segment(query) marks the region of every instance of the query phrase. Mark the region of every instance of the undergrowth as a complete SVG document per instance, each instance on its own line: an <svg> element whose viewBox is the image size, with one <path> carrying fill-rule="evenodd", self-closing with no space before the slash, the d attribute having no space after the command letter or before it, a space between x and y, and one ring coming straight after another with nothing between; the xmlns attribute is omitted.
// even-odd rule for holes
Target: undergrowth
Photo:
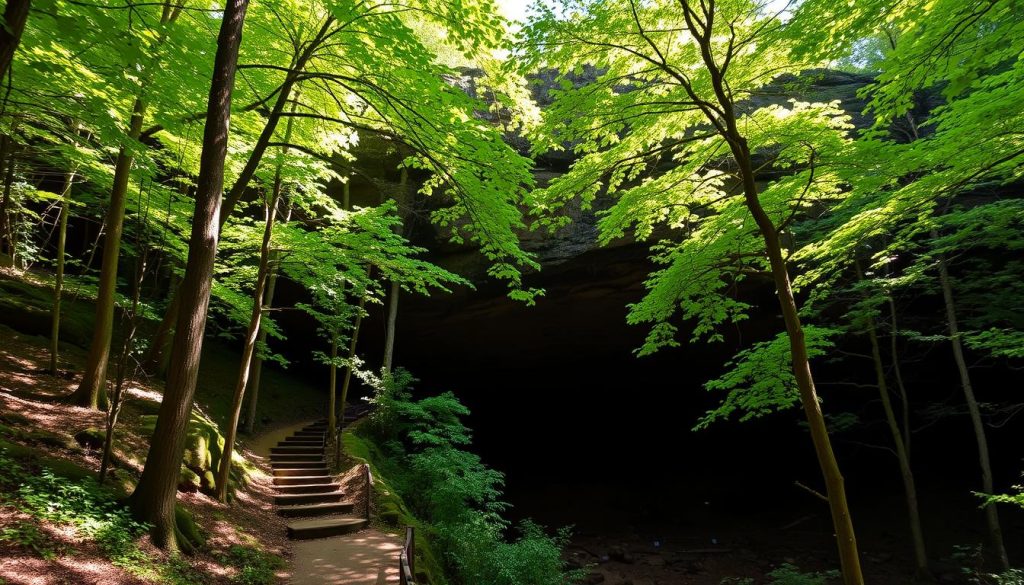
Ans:
<svg viewBox="0 0 1024 585"><path fill-rule="evenodd" d="M479 457L470 451L471 432L461 421L469 412L451 392L415 400L409 388L414 381L407 371L399 370L378 384L374 402L376 407L369 419L355 429L355 434L367 443L366 452L391 484L431 540L431 548L439 552L445 575L457 584L520 585L564 585L577 582L584 575L582 570L569 571L562 559L562 549L568 541L569 532L566 528L551 534L533 522L525 521L514 527L501 515L509 505L503 501L504 475L483 464ZM433 575L434 585L440 582L439 576Z"/></svg>
<svg viewBox="0 0 1024 585"><path fill-rule="evenodd" d="M0 531L0 540L16 545L46 560L71 552L40 528L42 522L72 527L77 536L96 543L103 555L114 565L133 575L150 581L172 585L202 585L211 581L211 577L194 568L181 556L164 557L150 554L141 548L139 543L150 527L133 519L128 509L122 505L115 491L98 484L92 477L73 479L62 476L45 467L37 470L9 455L5 449L0 449L0 505L9 506L32 519L18 521ZM223 564L236 570L231 582L241 585L269 585L276 582L275 571L284 564L280 558L250 546L234 545L222 557Z"/></svg>

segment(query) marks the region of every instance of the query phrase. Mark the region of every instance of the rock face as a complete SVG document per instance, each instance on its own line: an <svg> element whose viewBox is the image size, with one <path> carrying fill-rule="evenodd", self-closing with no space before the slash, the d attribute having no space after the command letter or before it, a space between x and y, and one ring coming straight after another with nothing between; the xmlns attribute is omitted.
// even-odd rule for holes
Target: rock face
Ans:
<svg viewBox="0 0 1024 585"><path fill-rule="evenodd" d="M872 122L863 112L867 104L858 94L872 79L866 75L830 70L812 70L798 77L790 75L780 77L748 98L741 107L750 109L797 100L809 102L839 102L857 128L868 128ZM572 261L592 252L602 253L597 244L599 213L614 203L609 197L598 197L593 209L583 210L577 205L569 205L564 211L572 218L571 224L553 233L523 230L520 235L523 248L534 255L544 268ZM470 245L453 245L448 242L449 234L437 228L424 218L431 211L447 204L443 197L417 198L413 205L420 219L414 223L411 235L414 242L432 250L431 260L445 267L458 272L479 283L484 279L487 263ZM358 166L360 177L353 184L354 201L370 203L374 197L368 191L383 193L396 192L398 175L393 169L398 163L397 151L389 151L384 146L367 144L369 156L360 156ZM571 148L542 154L535 159L534 178L540 187L567 171L576 158ZM557 72L550 70L536 74L530 81L533 98L541 108L552 103L559 76ZM484 73L479 69L462 69L459 76L452 76L447 80L473 97L478 97L477 81ZM598 79L600 72L591 66L568 78L577 88ZM525 155L530 147L522 136L508 134L505 141ZM637 246L635 242L625 238L603 249L613 254L615 248ZM489 112L480 112L480 118L496 121L497 117Z"/></svg>

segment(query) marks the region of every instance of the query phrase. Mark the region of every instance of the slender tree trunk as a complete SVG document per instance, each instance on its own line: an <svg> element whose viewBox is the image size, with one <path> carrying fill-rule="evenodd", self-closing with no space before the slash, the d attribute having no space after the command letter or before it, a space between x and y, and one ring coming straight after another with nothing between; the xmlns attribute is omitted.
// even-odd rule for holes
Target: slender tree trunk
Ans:
<svg viewBox="0 0 1024 585"><path fill-rule="evenodd" d="M328 416L329 438L332 441L340 441L337 431L337 418L336 414L337 410L336 396L337 382L337 369L336 362L338 355L338 340L336 332L332 338L331 349L331 362L329 372L329 393Z"/></svg>
<svg viewBox="0 0 1024 585"><path fill-rule="evenodd" d="M6 76L21 38L29 13L31 0L7 0L4 13L5 25L0 27L0 81Z"/></svg>
<svg viewBox="0 0 1024 585"><path fill-rule="evenodd" d="M10 259L11 266L16 266L16 239L15 230L11 216L12 201L11 197L16 167L16 149L12 138L7 137L5 141L7 154L3 183L3 194L0 200L0 240L0 251L6 251Z"/></svg>
<svg viewBox="0 0 1024 585"><path fill-rule="evenodd" d="M390 374L392 370L399 300L401 292L401 286L399 282L392 280L388 296L388 309L386 322L385 343L383 357L382 370L385 375ZM402 209L406 199L407 191L408 170L403 166L400 173L399 192L396 198L399 217L404 220Z"/></svg>
<svg viewBox="0 0 1024 585"><path fill-rule="evenodd" d="M228 425L225 445L218 469L217 496L220 501L226 503L228 496L228 486L236 436L243 402L262 321L264 293L268 277L273 229L282 189L281 169L283 164L283 157L278 159L271 198L265 209L265 228L261 245L258 270L253 297L252 311L244 345L231 413L232 417ZM285 133L285 143L289 142L292 129L292 119L289 119Z"/></svg>
<svg viewBox="0 0 1024 585"><path fill-rule="evenodd" d="M59 334L61 318L61 307L65 262L65 251L67 227L72 188L76 173L72 171L66 175L65 183L62 190L62 200L59 218L58 239L56 257L56 269L53 301L51 318L50 363L49 367L51 375L56 375L58 371L59 341Z"/></svg>
<svg viewBox="0 0 1024 585"><path fill-rule="evenodd" d="M386 324L386 333L382 369L385 375L392 373L398 309L398 306L401 289L400 283L396 281L390 282L390 288L388 296L388 310Z"/></svg>
<svg viewBox="0 0 1024 585"><path fill-rule="evenodd" d="M880 348L875 320L869 314L867 318L866 327L871 347L871 352L877 386L887 425L892 436L894 448L898 461L904 489L917 573L922 576L929 575L927 550L922 529L915 480L910 461L910 457L904 440L905 434L901 429L891 401ZM858 260L854 261L858 279L863 280L863 276Z"/></svg>
<svg viewBox="0 0 1024 585"><path fill-rule="evenodd" d="M985 494L995 493L985 426L973 388L961 341L952 288L945 256L940 254L938 258L939 277L944 301L948 329L955 362L958 370L962 388L968 408L976 440L982 476L982 489ZM998 511L995 505L990 503L985 506L985 513L992 549L998 565L1003 570L1009 570L1009 561L1004 545ZM930 236L936 240L939 234L933 229Z"/></svg>
<svg viewBox="0 0 1024 585"><path fill-rule="evenodd" d="M338 420L342 426L344 426L347 397L351 382L352 374L352 360L355 360L358 340L361 328L362 318L368 294L364 291L360 298L351 336L348 351L349 364L345 369L340 395L338 399ZM341 445L342 442L339 434L335 443L335 461L340 461ZM368 278L372 273L372 265L368 271Z"/></svg>
<svg viewBox="0 0 1024 585"><path fill-rule="evenodd" d="M734 105L721 70L712 53L711 41L712 35L710 20L698 23L701 17L686 0L680 2L687 24L699 46L703 62L710 75L712 88L719 105L720 115L705 111L729 145L732 154L739 168L745 203L763 238L781 310L790 344L793 371L818 461L823 475L835 532L844 585L864 585L855 533L847 502L844 479L833 451L826 423L819 404L802 326L777 228L762 206L758 195L754 170L748 143L737 127ZM690 87L686 87L696 101L705 103ZM705 30L702 35L695 31Z"/></svg>
<svg viewBox="0 0 1024 585"><path fill-rule="evenodd" d="M2 195L0 195L0 254L9 254L8 249L7 222L7 211L9 203L9 195L6 189L6 180ZM4 134L0 136L0 175L6 178L10 155L12 148L12 141L8 135Z"/></svg>
<svg viewBox="0 0 1024 585"><path fill-rule="evenodd" d="M267 149L290 97L293 88L298 81L304 68L328 32L335 20L333 16L327 18L317 37L296 57L294 65L279 89L277 98L267 118L266 123L251 152L242 170L224 197L222 212L219 220L221 229L231 216L235 207L245 192ZM152 344L145 360L147 367L162 374L167 370L162 365L174 334L173 325L177 320L177 297L176 292L169 305L154 337L162 342Z"/></svg>
<svg viewBox="0 0 1024 585"><path fill-rule="evenodd" d="M905 449L909 457L911 453L911 441L910 408L908 394L903 378L898 349L898 341L899 329L897 319L896 305L892 295L887 293L887 299L890 311L890 349L893 371L902 406L904 441Z"/></svg>
<svg viewBox="0 0 1024 585"><path fill-rule="evenodd" d="M849 511L845 489L845 483L834 454L824 417L819 404L808 355L803 330L777 233L758 200L751 166L747 158L744 163L745 198L749 209L756 219L765 242L782 312L790 342L793 369L818 461L822 471L836 535L844 583L848 585L863 585L864 581L861 569L855 533Z"/></svg>
<svg viewBox="0 0 1024 585"><path fill-rule="evenodd" d="M178 546L174 513L176 487L183 454L186 430L192 409L209 303L213 269L219 237L219 218L231 109L231 100L239 48L248 0L228 0L224 5L209 97L187 265L180 292L181 308L171 355L171 364L164 394L143 473L128 502L136 518L153 526L153 540L159 546L175 550Z"/></svg>
<svg viewBox="0 0 1024 585"><path fill-rule="evenodd" d="M137 238L137 249L142 252L136 263L136 272L133 284L131 305L128 317L129 329L123 340L121 355L117 364L114 388L111 397L105 421L105 436L104 449L97 483L103 484L112 460L113 445L115 428L126 399L125 384L134 341L137 332L138 320L138 307L147 266L149 250L148 239L144 242ZM145 230L145 217L140 222L140 232ZM142 206L140 192L140 211Z"/></svg>
<svg viewBox="0 0 1024 585"><path fill-rule="evenodd" d="M106 381L113 327L118 268L127 197L127 191L133 160L129 145L122 145L116 159L112 190L105 218L106 231L98 289L93 335L83 377L79 387L67 398L72 404L95 409L107 408ZM128 141L136 141L141 131L147 105L142 97L137 97L134 102L128 135Z"/></svg>
<svg viewBox="0 0 1024 585"><path fill-rule="evenodd" d="M264 361L262 356L258 350L253 358L249 386L249 398L245 429L247 434L253 434L256 417L259 393L261 384L262 365ZM278 274L277 267L280 261L280 253L274 250L270 265L270 269L263 308L264 316L272 309ZM257 348L266 347L267 339L267 328L261 319L261 325L257 342Z"/></svg>

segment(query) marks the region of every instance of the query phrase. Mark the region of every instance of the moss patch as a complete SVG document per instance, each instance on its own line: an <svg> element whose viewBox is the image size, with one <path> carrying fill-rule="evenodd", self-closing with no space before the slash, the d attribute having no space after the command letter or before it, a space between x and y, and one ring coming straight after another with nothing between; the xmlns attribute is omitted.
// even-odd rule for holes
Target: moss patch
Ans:
<svg viewBox="0 0 1024 585"><path fill-rule="evenodd" d="M444 585L448 583L437 554L431 544L432 529L414 516L397 492L393 489L385 475L381 473L380 466L386 460L380 448L373 442L352 432L360 423L356 423L342 434L342 442L346 454L360 463L369 463L374 480L374 500L376 519L388 529L403 531L407 525L415 528L415 553L416 581L425 585Z"/></svg>

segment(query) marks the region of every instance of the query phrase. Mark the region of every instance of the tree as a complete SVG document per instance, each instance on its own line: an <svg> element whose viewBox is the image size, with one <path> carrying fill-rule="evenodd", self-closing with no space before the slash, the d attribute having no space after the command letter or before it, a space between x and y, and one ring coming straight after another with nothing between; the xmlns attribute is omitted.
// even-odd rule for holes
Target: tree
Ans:
<svg viewBox="0 0 1024 585"><path fill-rule="evenodd" d="M22 33L26 23L32 0L7 0L4 12L4 23L0 33L0 79L4 78L8 73L14 54L20 42Z"/></svg>
<svg viewBox="0 0 1024 585"><path fill-rule="evenodd" d="M599 72L597 81L575 89L567 79L547 115L540 148L572 141L581 157L567 174L532 196L542 211L579 199L587 207L602 190L617 197L599 225L603 243L632 231L637 238L650 238L661 225L683 238L680 244L666 238L657 245L655 261L668 266L651 277L646 299L631 307L630 321L656 323L641 354L676 343L670 319L680 310L684 317L696 319L696 335L711 334L719 323L741 319L746 306L727 297L727 291L748 273L767 271L774 282L787 334L791 366L826 486L844 579L847 584L864 583L844 485L815 389L807 344L791 282L785 246L788 227L806 205L838 195L835 175L827 168L828 159L845 148L844 121L833 105L795 103L791 107L746 105L745 100L783 73L798 74L812 63L789 58L789 48L795 43L778 15L768 14L761 2L741 1L680 2L589 2L566 4L560 13L547 9L528 26L525 37L531 67L551 66L565 72L591 65ZM758 170L769 166L790 173L759 190ZM556 227L565 220L540 220Z"/></svg>
<svg viewBox="0 0 1024 585"><path fill-rule="evenodd" d="M807 253L819 262L806 281L821 282L835 276L847 262L851 251L862 242L889 235L889 244L877 253L874 260L905 254L930 235L955 198L976 189L1019 179L1024 150L1018 138L1024 127L1024 108L1017 96L1024 88L1024 65L1019 58L1024 46L1021 7L1015 2L907 0L898 4L873 0L843 5L822 0L810 0L801 5L794 18L794 33L802 39L794 53L829 58L848 53L859 40L884 33L891 45L876 66L880 73L865 91L875 123L846 162L842 174L859 194L832 212L849 215L847 221L812 246ZM942 292L947 331L976 440L984 490L993 486L987 444L979 403L966 366L946 256L939 254L929 258ZM1002 567L1009 566L994 505L985 506L992 553ZM929 93L941 104L929 110L920 104ZM907 130L898 134L892 127L899 122Z"/></svg>
<svg viewBox="0 0 1024 585"><path fill-rule="evenodd" d="M229 0L224 6L209 96L188 261L180 292L181 306L171 357L172 364L143 473L129 500L129 505L137 519L152 524L154 541L157 545L174 550L179 546L174 513L176 486L183 453L186 427L191 414L210 296L211 281L219 234L219 218L236 66L248 0Z"/></svg>
<svg viewBox="0 0 1024 585"><path fill-rule="evenodd" d="M225 223L253 180L266 149L277 146L272 139L279 120L291 117L317 122L321 129L320 137L332 143L358 132L363 140L376 139L412 153L408 166L432 175L420 191L426 195L435 192L450 196L453 201L433 217L455 240L473 240L492 264L490 274L509 283L514 297L529 300L540 291L521 290L521 269L538 267L531 257L520 249L516 230L523 227L519 207L527 186L531 185L530 162L504 142L498 128L474 115L487 106L445 80L458 72L436 61L434 47L426 47L414 27L427 22L449 32L449 44L466 55L482 55L503 45L504 22L491 0L453 3L439 0L416 0L400 7L391 4L335 3L311 0L299 9L263 15L267 27L283 29L269 47L248 47L240 67L259 89L251 102L256 106L238 116L251 128L252 148L226 197L221 223ZM172 333L173 312L177 308L172 302L156 335L148 361L155 366ZM317 143L293 144L299 150L319 150ZM293 97L293 89L301 81L304 89L300 100ZM297 102L297 111L288 111L290 98ZM315 14L315 26L309 26L308 15Z"/></svg>
<svg viewBox="0 0 1024 585"><path fill-rule="evenodd" d="M99 288L97 297L94 333L81 383L68 399L74 404L91 408L106 408L106 377L112 337L118 267L128 188L137 142L141 134L147 110L147 81L142 79L131 109L130 119L124 141L120 146L115 164L113 183L105 219L106 235L104 243ZM158 33L153 49L157 52L166 40L167 28L175 22L181 14L183 5L165 2L162 6L159 22ZM158 64L154 62L144 64L138 61L135 65L148 72Z"/></svg>
<svg viewBox="0 0 1024 585"><path fill-rule="evenodd" d="M281 171L284 160L283 154L277 160L274 180L270 196L265 203L265 225L260 250L258 269L253 296L253 305L243 348L238 379L235 390L230 420L228 424L224 447L224 454L220 461L217 483L217 496L220 501L227 502L230 473L233 457L234 445L245 392L247 387L258 336L260 335L265 289L267 285L270 261L272 234L283 189ZM284 135L284 142L288 143L291 137L293 120L289 119Z"/></svg>

